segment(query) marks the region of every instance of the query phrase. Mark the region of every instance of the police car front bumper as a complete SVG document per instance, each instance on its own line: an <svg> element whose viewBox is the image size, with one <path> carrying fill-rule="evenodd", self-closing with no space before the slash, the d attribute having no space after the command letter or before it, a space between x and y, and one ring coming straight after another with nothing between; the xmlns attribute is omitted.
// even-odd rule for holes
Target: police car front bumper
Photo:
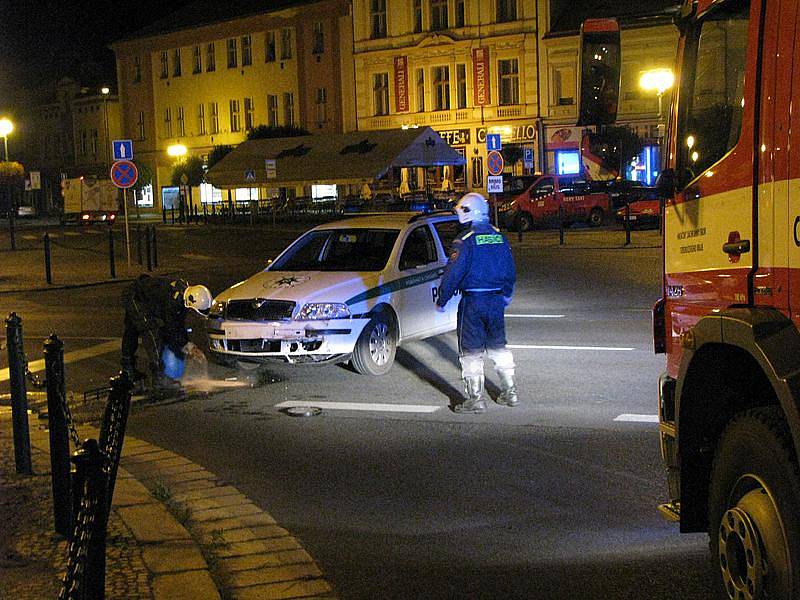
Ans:
<svg viewBox="0 0 800 600"><path fill-rule="evenodd" d="M224 320L208 320L209 349L213 357L220 362L242 361L249 362L264 362L279 360L292 363L307 362L325 362L337 360L352 353L363 329L369 322L369 318L353 318L328 320L263 322Z"/></svg>

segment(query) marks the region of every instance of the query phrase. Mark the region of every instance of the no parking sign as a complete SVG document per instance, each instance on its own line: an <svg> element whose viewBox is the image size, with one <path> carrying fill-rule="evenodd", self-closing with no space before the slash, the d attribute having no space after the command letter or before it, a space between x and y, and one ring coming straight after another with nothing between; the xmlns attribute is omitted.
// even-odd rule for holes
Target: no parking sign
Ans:
<svg viewBox="0 0 800 600"><path fill-rule="evenodd" d="M126 160L121 160L114 163L111 168L110 175L112 181L116 187L126 189L135 185L138 179L138 170L134 162Z"/></svg>

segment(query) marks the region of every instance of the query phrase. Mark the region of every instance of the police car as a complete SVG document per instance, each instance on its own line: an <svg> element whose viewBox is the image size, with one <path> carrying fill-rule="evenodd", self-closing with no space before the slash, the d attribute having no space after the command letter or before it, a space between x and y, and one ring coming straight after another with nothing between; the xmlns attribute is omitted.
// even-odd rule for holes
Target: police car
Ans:
<svg viewBox="0 0 800 600"><path fill-rule="evenodd" d="M380 213L323 224L308 231L289 246L262 271L224 291L216 297L208 317L209 348L212 357L223 363L248 367L275 359L296 363L349 362L361 374L382 375L391 368L398 344L455 330L457 302L449 302L445 313L436 311L435 302L442 273L447 262L451 244L461 229L456 216L448 212L427 214L407 213Z"/></svg>

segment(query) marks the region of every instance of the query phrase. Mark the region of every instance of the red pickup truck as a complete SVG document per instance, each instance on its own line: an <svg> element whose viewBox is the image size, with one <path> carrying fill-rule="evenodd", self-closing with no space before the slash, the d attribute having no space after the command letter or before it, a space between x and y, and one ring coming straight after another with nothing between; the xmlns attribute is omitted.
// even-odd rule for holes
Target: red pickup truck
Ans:
<svg viewBox="0 0 800 600"><path fill-rule="evenodd" d="M600 191L590 182L574 176L542 175L525 190L514 198L512 202L500 207L500 222L503 227L520 231L527 231L535 226L559 224L559 207L563 208L562 215L565 225L577 222L586 222L592 226L599 226L611 212L611 204L610 195L605 191Z"/></svg>

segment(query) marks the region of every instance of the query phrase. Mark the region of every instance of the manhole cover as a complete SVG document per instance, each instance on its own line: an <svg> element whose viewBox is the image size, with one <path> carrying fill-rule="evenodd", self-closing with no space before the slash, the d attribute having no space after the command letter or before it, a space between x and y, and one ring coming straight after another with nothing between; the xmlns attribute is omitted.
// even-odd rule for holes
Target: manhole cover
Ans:
<svg viewBox="0 0 800 600"><path fill-rule="evenodd" d="M295 417L307 417L316 416L322 413L322 409L321 408L309 406L297 406L285 409L285 414Z"/></svg>

